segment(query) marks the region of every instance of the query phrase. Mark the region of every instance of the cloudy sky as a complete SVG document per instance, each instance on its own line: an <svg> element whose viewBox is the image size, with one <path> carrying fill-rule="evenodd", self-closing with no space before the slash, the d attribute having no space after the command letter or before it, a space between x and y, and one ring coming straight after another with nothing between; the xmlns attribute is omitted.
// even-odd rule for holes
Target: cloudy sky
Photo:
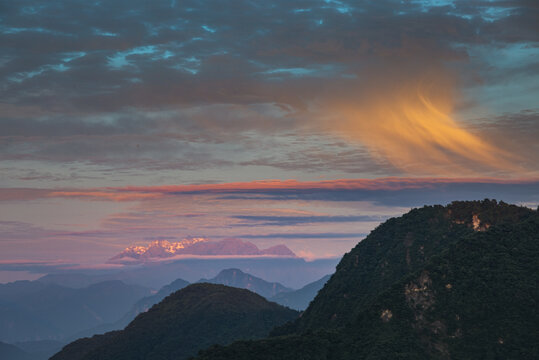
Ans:
<svg viewBox="0 0 539 360"><path fill-rule="evenodd" d="M539 200L539 4L535 0L299 1L152 1L0 0L0 264L5 273L26 262L59 261L88 264L102 262L130 244L144 244L153 239L180 239L186 236L241 237L263 247L284 242L299 255L311 258L342 255L382 220L424 204L446 203L456 199L493 198L535 207Z"/></svg>

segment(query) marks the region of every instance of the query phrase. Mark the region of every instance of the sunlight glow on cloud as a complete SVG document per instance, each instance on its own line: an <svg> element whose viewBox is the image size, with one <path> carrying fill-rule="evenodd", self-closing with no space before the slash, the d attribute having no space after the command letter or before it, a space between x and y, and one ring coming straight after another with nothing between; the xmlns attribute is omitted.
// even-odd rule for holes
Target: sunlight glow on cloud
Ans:
<svg viewBox="0 0 539 360"><path fill-rule="evenodd" d="M413 174L448 176L476 176L487 171L515 174L522 174L526 171L517 165L517 157L474 134L467 130L452 117L454 98L451 81L445 76L432 76L427 74L418 79L411 79L398 85L393 84L386 86L374 85L371 93L352 100L345 99L329 109L333 112L328 117L330 126L354 141L358 141L367 147L373 155L388 161L393 165L406 173Z"/></svg>

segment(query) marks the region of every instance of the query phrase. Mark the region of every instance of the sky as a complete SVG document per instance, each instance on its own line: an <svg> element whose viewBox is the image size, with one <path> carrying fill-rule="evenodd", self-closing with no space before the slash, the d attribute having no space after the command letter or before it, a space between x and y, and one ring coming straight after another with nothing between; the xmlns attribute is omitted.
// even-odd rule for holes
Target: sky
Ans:
<svg viewBox="0 0 539 360"><path fill-rule="evenodd" d="M152 1L0 0L0 267L0 280L27 276L28 269L66 264L85 266L100 264L127 246L158 240L176 241L188 236L217 238L238 237L264 247L283 243L305 259L341 256L382 221L426 204L446 204L454 200L493 198L535 208L539 203L539 7L535 0L287 1Z"/></svg>

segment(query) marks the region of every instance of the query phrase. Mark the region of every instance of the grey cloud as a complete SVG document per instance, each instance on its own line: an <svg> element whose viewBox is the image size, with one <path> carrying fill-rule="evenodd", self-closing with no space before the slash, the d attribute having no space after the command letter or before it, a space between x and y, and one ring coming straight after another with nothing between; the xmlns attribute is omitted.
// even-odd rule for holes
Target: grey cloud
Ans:
<svg viewBox="0 0 539 360"><path fill-rule="evenodd" d="M422 58L442 60L463 59L467 55L452 44L488 44L500 34L501 41L536 41L536 30L525 7L534 7L533 3L456 2L454 7L430 7L427 12L418 4L397 1L371 2L343 2L339 5L322 1L279 2L275 3L227 1L211 3L188 1L174 6L170 1L147 2L139 1L105 3L52 1L43 6L39 2L22 1L4 5L2 42L11 59L2 69L5 90L11 94L14 102L41 102L44 107L55 101L57 106L67 109L73 107L90 111L121 108L134 103L140 106L157 106L203 102L249 103L258 102L284 102L300 107L314 92L312 84L320 84L328 79L309 79L308 71L297 77L291 76L279 79L268 75L268 70L290 69L280 74L293 74L293 69L320 70L320 66L327 66L334 79L359 72L368 62L398 55L402 63L408 58L416 62ZM479 16L486 6L495 7L517 7L510 15L492 22L484 20ZM64 63L65 71L48 70L18 84L5 79L17 73L37 71L41 68ZM113 70L108 64L111 58L124 51L128 65ZM84 56L67 62L63 60L69 52L85 52ZM53 83L50 96L37 96L36 92ZM428 53L430 58L419 56Z"/></svg>
<svg viewBox="0 0 539 360"><path fill-rule="evenodd" d="M539 109L527 109L517 113L508 113L489 118L477 119L474 126L489 138L494 143L501 144L506 149L518 155L516 159L520 164L529 169L534 169L539 155L539 144L537 140L539 137Z"/></svg>
<svg viewBox="0 0 539 360"><path fill-rule="evenodd" d="M5 119L2 123L4 131L0 136L0 160L31 160L61 162L79 162L91 164L114 165L118 168L173 169L181 169L186 170L234 165L232 158L245 162L245 157L229 156L225 154L246 153L245 148L258 149L265 140L261 138L254 140L255 135L243 134L247 130L264 130L266 125L272 119L273 131L279 132L287 127L293 119L288 119L280 108L270 105L253 105L248 107L232 105L214 105L202 107L192 107L184 109L173 109L154 112L139 112L135 111L87 116L77 119L67 116L22 119L16 118ZM250 126L243 125L250 122Z"/></svg>
<svg viewBox="0 0 539 360"><path fill-rule="evenodd" d="M71 262L45 261L21 261L17 262L6 263L0 262L0 271L26 271L39 274L44 272L44 274L57 271L64 269L69 269L79 264Z"/></svg>
<svg viewBox="0 0 539 360"><path fill-rule="evenodd" d="M273 156L258 157L248 161L241 162L240 165L247 166L264 166L292 171L299 169L309 172L329 172L336 171L350 173L367 173L384 176L393 175L399 175L401 172L386 161L379 159L375 161L369 153L361 147L355 146L338 147L330 142L323 145L325 146L306 144L301 146L299 151L294 151L293 147L290 147L289 151L282 151L287 149L286 145L279 148L283 154L276 154Z"/></svg>
<svg viewBox="0 0 539 360"><path fill-rule="evenodd" d="M515 43L537 44L537 29L533 15L538 5L532 1L455 1L452 6L428 6L426 2L392 1L220 1L209 4L204 1L118 1L110 2L21 0L0 2L0 39L3 51L0 68L0 145L3 160L27 159L132 166L155 169L167 168L192 169L238 165L271 167L285 170L332 171L398 175L399 171L387 163L380 163L362 149L336 149L330 146L320 150L310 145L287 146L288 152L279 154L257 150L251 132L282 136L286 130L319 129L310 107L320 97L349 93L361 95L372 91L370 79L373 75L382 82L398 82L403 75L416 74L426 68L438 69L457 68L463 78L511 76L504 68L478 75L469 66L469 47L478 45L503 47ZM514 76L534 71L532 64L512 69ZM228 155L251 150L251 156L235 157L233 163ZM495 19L485 18L489 9L500 14ZM213 144L205 149L196 146L203 143ZM488 59L480 58L480 65L488 64ZM259 147L269 147L271 142L264 142Z"/></svg>
<svg viewBox="0 0 539 360"><path fill-rule="evenodd" d="M5 143L0 145L2 152L0 160L29 160L63 162L78 162L101 165L115 165L117 171L123 168L138 168L150 170L167 169L177 169L190 170L211 167L217 167L231 165L231 161L218 158L206 148L198 148L190 143L168 139L163 139L156 136L131 136L119 135L95 137L75 136L61 138L57 141L41 139L38 143L26 142L20 142L13 144Z"/></svg>
<svg viewBox="0 0 539 360"><path fill-rule="evenodd" d="M0 178L0 179L8 179L18 181L35 181L58 182L77 182L81 180L96 180L100 178L96 176L81 175L80 173L74 171L61 173L56 173L48 171L41 171L34 169L5 168L4 168L0 168L0 172L5 173Z"/></svg>

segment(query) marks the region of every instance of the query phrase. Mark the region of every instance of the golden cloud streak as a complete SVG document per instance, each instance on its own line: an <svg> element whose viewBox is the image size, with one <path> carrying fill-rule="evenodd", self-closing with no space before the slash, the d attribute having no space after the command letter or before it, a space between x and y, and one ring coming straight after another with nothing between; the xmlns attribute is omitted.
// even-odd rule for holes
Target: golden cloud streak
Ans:
<svg viewBox="0 0 539 360"><path fill-rule="evenodd" d="M326 125L347 137L364 145L374 156L388 161L394 166L407 173L419 175L452 176L468 176L488 173L493 174L520 173L524 171L516 165L517 160L515 156L467 130L452 117L453 105L453 94L451 81L447 81L442 75L421 81L408 81L406 85L380 87L379 85L371 87L373 91L368 94L364 92L356 99L351 100L349 96L333 101L328 108L332 112L327 118Z"/></svg>

